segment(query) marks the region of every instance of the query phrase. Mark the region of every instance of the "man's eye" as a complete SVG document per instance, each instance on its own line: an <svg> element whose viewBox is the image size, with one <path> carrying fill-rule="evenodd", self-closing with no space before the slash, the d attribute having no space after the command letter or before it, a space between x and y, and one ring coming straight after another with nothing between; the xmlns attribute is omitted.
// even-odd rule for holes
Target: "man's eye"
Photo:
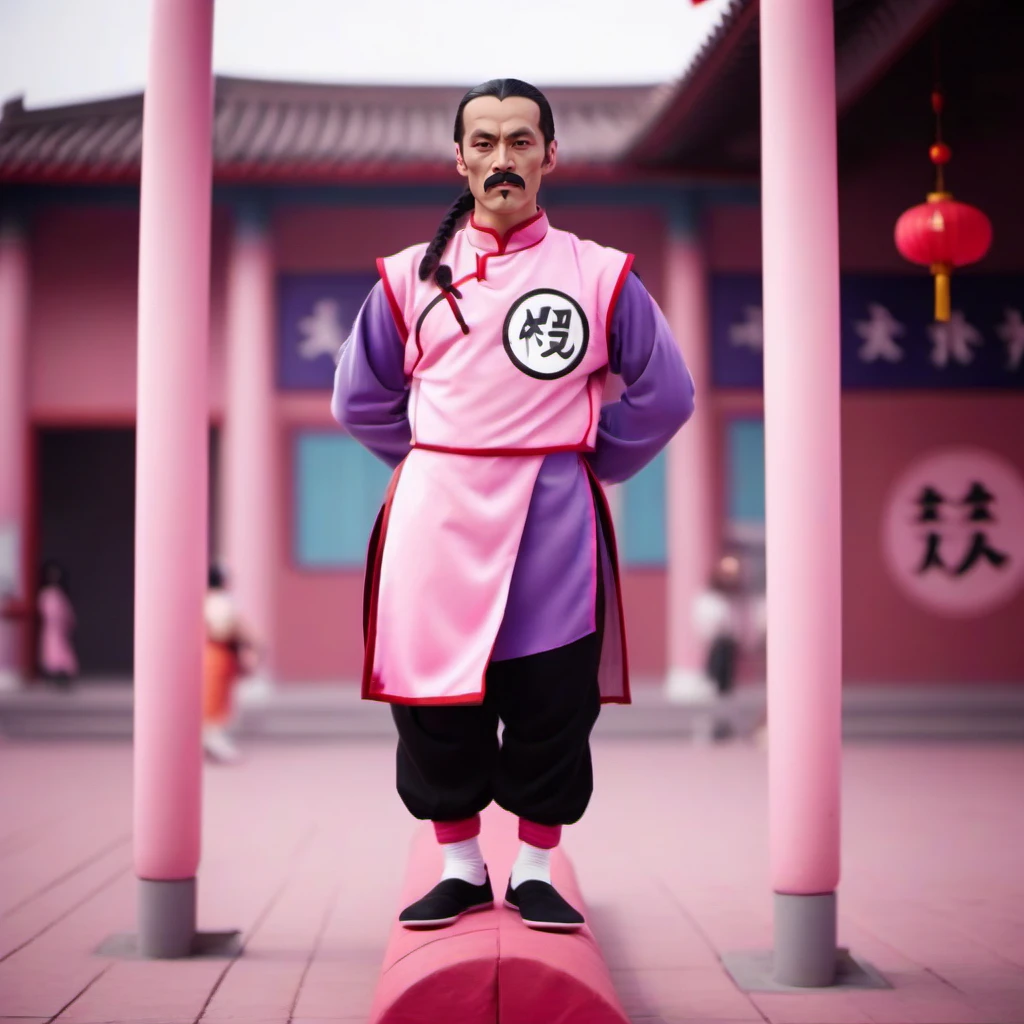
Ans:
<svg viewBox="0 0 1024 1024"><path fill-rule="evenodd" d="M521 139L516 141L515 145L524 147L529 145L529 140Z"/></svg>

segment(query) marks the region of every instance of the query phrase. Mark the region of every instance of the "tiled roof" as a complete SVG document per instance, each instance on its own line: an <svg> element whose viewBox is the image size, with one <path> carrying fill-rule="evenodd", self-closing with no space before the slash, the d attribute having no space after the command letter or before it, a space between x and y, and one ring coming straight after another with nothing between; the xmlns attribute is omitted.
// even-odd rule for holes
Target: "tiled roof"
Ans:
<svg viewBox="0 0 1024 1024"><path fill-rule="evenodd" d="M646 168L684 168L691 173L703 172L752 177L759 173L760 143L760 68L759 53L760 7L758 0L730 0L722 9L717 25L656 114L638 132L626 158ZM969 8L979 21L995 21L1011 7L1021 7L1019 0L989 0L959 4L954 0L832 0L834 10L838 115L842 118L922 36L933 22L951 7Z"/></svg>
<svg viewBox="0 0 1024 1024"><path fill-rule="evenodd" d="M217 77L215 82L214 173L217 180L273 180L408 179L411 174L446 177L451 174L453 117L464 87L369 86L308 84ZM27 111L19 98L6 104L0 121L0 181L110 181L138 179L141 148L142 94L114 99ZM609 87L554 87L544 90L554 109L560 164L582 172L611 168L617 163L640 127L654 114L667 95L665 86L617 86Z"/></svg>

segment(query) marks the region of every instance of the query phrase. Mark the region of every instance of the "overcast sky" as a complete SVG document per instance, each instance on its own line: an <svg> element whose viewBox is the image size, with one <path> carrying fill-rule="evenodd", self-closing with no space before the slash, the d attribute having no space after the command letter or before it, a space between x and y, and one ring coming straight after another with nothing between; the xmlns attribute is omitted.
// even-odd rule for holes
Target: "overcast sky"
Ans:
<svg viewBox="0 0 1024 1024"><path fill-rule="evenodd" d="M475 84L492 77L513 76L542 84L654 83L676 78L720 18L728 0L710 0L694 8L690 0L516 0L509 3L461 0L216 0L214 68L220 74L281 79L369 83ZM30 108L139 91L145 81L150 0L0 0L0 101L23 93Z"/></svg>

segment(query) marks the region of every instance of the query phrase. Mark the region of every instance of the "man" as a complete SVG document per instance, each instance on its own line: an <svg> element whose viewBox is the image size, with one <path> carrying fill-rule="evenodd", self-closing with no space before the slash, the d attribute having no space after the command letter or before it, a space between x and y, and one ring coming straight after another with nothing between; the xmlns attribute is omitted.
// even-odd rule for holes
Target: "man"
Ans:
<svg viewBox="0 0 1024 1024"><path fill-rule="evenodd" d="M478 842L479 812L493 800L519 818L520 849L504 897L530 927L574 931L584 919L551 885L550 856L563 826L581 818L593 790L589 737L602 701L629 702L615 551L610 520L598 480L621 482L650 461L693 412L693 384L660 311L630 269L633 257L552 228L536 200L542 179L557 166L552 110L542 92L516 79L485 82L465 95L456 114L455 167L469 185L442 221L434 239L377 262L381 278L364 305L338 360L332 410L339 422L374 454L397 468L370 543L366 580L363 697L390 702L398 732L397 791L414 817L432 821L445 858L441 883L399 915L406 927L438 927L494 902ZM621 375L626 386L621 400L600 408L608 371Z"/></svg>

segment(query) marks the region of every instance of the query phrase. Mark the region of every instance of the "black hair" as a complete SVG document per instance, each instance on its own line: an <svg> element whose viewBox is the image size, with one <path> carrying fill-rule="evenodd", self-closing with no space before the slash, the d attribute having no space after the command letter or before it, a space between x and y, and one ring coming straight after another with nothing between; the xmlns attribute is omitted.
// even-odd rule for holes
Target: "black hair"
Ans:
<svg viewBox="0 0 1024 1024"><path fill-rule="evenodd" d="M208 572L208 589L224 589L226 585L226 577L224 572L218 565L210 565Z"/></svg>
<svg viewBox="0 0 1024 1024"><path fill-rule="evenodd" d="M454 126L454 141L461 146L464 134L463 113L468 103L477 98L492 96L500 100L512 97L520 97L531 100L537 104L540 112L540 126L544 140L546 154L555 138L554 118L549 101L540 90L530 84L514 78L489 80L469 90L460 101L456 114ZM424 281L437 270L444 252L459 220L473 209L475 202L472 192L467 188L455 201L442 219L434 238L428 246L419 266L419 278Z"/></svg>

